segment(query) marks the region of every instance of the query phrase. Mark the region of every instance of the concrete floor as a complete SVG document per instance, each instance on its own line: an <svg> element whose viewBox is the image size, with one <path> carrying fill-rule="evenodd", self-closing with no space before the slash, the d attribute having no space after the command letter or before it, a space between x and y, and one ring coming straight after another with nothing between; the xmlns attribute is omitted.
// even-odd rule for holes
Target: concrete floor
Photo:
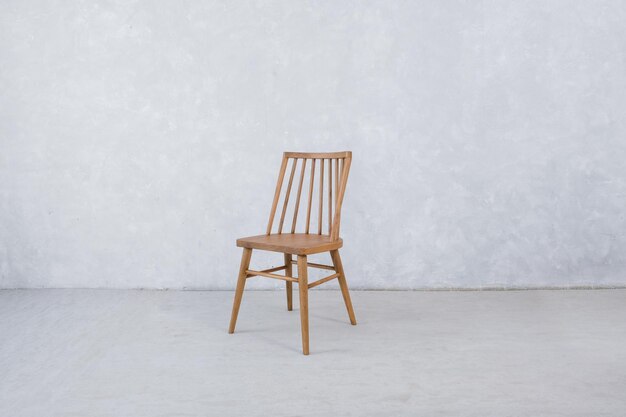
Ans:
<svg viewBox="0 0 626 417"><path fill-rule="evenodd" d="M283 292L246 292L235 335L226 334L233 292L70 290L0 290L0 417L40 416L437 416L626 416L626 290L443 292L352 292L359 325L350 327L340 294L335 291L311 291L311 356L301 355L298 311L286 312Z"/></svg>

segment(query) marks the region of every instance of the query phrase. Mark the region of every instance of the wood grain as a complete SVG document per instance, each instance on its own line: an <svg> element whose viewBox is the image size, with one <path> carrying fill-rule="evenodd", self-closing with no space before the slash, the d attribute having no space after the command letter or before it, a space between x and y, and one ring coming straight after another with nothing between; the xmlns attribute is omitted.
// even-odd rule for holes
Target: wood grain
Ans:
<svg viewBox="0 0 626 417"><path fill-rule="evenodd" d="M307 255L324 252L340 248L343 244L343 239L331 240L328 235L306 234L286 234L260 235L241 238L236 241L238 247L266 250L268 251L279 252L296 255Z"/></svg>

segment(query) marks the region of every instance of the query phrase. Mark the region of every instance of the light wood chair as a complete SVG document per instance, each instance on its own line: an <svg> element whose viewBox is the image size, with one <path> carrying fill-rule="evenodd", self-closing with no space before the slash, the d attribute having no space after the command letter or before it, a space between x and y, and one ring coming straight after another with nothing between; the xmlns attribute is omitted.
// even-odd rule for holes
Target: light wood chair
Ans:
<svg viewBox="0 0 626 417"><path fill-rule="evenodd" d="M229 333L234 333L237 318L245 285L247 279L256 276L278 279L286 281L287 309L292 311L292 284L297 283L299 287L300 311L303 355L309 355L308 290L319 285L334 279L338 280L351 324L357 325L339 252L343 242L339 236L341 209L353 154L349 151L332 153L310 153L284 152L266 233L262 235L240 238L236 242L243 250L229 328ZM284 265L259 271L249 269L253 249L284 253ZM304 211L300 203L307 166L309 170L308 206L306 208L306 220L303 225L304 233L295 233L299 211ZM283 232L294 178L300 165L297 191L293 208L293 214L290 231ZM272 233L275 215L281 195L282 185L289 162L291 161L290 173L276 233ZM317 231L310 229L311 212L313 206L316 168L319 168L317 193L319 203L318 208ZM333 266L307 262L307 255L329 251ZM308 282L308 267L334 271L331 275L311 283ZM327 234L323 234L324 199L327 193ZM292 264L297 264L298 276L294 277L292 271ZM280 275L273 272L285 270L285 275ZM297 255L297 261L292 259L292 255Z"/></svg>

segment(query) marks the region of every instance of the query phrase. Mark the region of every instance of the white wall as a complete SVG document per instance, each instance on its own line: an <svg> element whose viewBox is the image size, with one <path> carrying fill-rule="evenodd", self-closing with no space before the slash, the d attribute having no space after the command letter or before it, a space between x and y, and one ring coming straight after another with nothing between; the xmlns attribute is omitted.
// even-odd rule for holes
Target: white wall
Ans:
<svg viewBox="0 0 626 417"><path fill-rule="evenodd" d="M191 1L101 2L15 1L0 4L0 287L234 288L240 253L233 243L238 236L263 233L281 155L284 150L320 151L353 150L354 162L344 208L344 261L352 288L608 286L626 284L626 1L430 1L221 2ZM252 257L258 267L274 265L282 258L275 255ZM255 281L255 288L275 288L283 283Z"/></svg>

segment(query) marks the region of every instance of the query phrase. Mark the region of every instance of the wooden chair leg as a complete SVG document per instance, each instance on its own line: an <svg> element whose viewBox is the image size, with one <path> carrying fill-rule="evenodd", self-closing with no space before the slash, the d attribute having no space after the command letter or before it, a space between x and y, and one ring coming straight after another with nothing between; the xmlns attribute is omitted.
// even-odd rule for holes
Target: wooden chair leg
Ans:
<svg viewBox="0 0 626 417"><path fill-rule="evenodd" d="M356 325L357 324L349 292L345 275L343 268L341 259L338 250L332 250L330 252L334 267L336 272L340 274L338 278L339 283L344 301L347 309L351 324Z"/></svg>
<svg viewBox="0 0 626 417"><path fill-rule="evenodd" d="M292 298L293 300L293 293L292 286L293 288L292 282L286 281L286 285L287 307L288 311L292 311L293 307ZM286 276L293 277L292 262L292 254L284 254L284 260L286 268L285 271Z"/></svg>
<svg viewBox="0 0 626 417"><path fill-rule="evenodd" d="M302 346L304 355L309 355L309 336L308 313L308 294L307 255L298 255L297 261L298 267L298 281L300 301L301 330L302 334Z"/></svg>
<svg viewBox="0 0 626 417"><path fill-rule="evenodd" d="M229 333L234 333L237 318L242 298L246 280L246 271L249 267L252 253L252 249L244 248L241 261L238 279L235 294L232 311L229 329Z"/></svg>

